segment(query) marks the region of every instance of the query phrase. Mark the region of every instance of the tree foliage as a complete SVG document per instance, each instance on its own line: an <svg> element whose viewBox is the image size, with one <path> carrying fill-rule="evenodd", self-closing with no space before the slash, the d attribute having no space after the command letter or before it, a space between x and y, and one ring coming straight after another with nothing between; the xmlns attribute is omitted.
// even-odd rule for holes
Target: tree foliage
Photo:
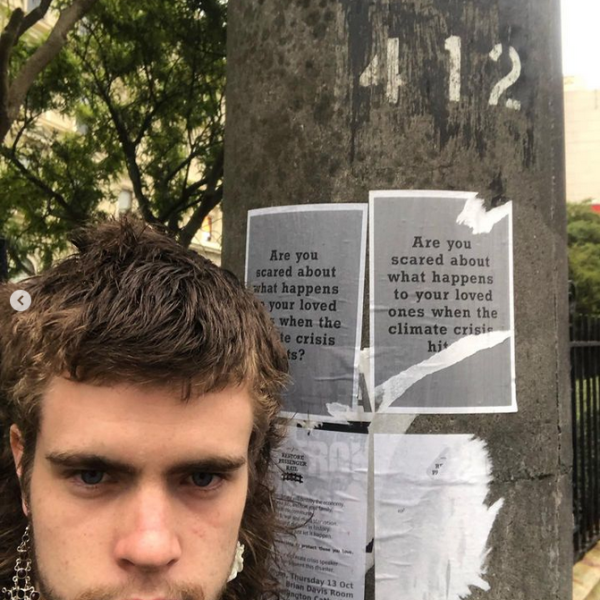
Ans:
<svg viewBox="0 0 600 600"><path fill-rule="evenodd" d="M588 201L580 204L569 203L567 207L568 223L567 229L569 260L569 268L576 311L581 313L594 314L600 314L600 215L592 210Z"/></svg>
<svg viewBox="0 0 600 600"><path fill-rule="evenodd" d="M30 89L11 139L0 151L3 162L0 172L0 220L5 214L4 231L8 238L12 272L27 269L25 257L35 251L45 267L66 245L66 233L74 227L101 216L101 201L116 199L125 178L130 185L140 214L146 221L166 224L181 244L188 246L208 213L222 197L224 103L223 98L225 57L225 7L221 0L146 0L142 3L125 0L101 0L74 31L62 52L47 66ZM50 110L68 117L66 130L49 129L44 120ZM22 43L18 60L27 61L40 42Z"/></svg>
<svg viewBox="0 0 600 600"><path fill-rule="evenodd" d="M19 112L30 87L39 75L57 55L65 44L67 35L95 4L98 0L73 0L69 2L53 3L60 9L60 13L47 37L25 61L19 63L16 69L12 59L20 39L29 32L46 17L52 4L52 0L40 0L37 6L27 13L19 6L11 10L7 10L7 22L0 36L0 143L4 141Z"/></svg>

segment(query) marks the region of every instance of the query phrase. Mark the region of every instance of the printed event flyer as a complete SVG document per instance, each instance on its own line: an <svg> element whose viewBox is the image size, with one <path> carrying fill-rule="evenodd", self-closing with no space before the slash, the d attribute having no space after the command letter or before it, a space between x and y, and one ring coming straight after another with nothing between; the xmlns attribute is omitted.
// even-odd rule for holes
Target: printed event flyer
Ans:
<svg viewBox="0 0 600 600"><path fill-rule="evenodd" d="M284 596L287 600L326 600L340 598L351 600L363 600L367 536L368 435L290 427L287 439L275 458L275 469L280 512L286 523L296 527L296 539L285 540L280 549L284 557L282 579L285 587Z"/></svg>

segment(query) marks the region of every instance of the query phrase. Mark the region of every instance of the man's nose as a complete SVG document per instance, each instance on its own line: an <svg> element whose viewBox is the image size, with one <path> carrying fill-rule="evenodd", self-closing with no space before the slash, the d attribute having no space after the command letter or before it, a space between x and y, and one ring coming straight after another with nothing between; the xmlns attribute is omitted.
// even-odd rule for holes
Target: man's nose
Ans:
<svg viewBox="0 0 600 600"><path fill-rule="evenodd" d="M141 488L132 493L126 500L121 512L116 518L118 519L117 528L119 532L115 546L115 558L124 569L137 569L149 571L161 570L170 567L178 561L181 555L181 547L179 537L175 529L175 521L170 501L167 492L157 487L150 487L146 489Z"/></svg>

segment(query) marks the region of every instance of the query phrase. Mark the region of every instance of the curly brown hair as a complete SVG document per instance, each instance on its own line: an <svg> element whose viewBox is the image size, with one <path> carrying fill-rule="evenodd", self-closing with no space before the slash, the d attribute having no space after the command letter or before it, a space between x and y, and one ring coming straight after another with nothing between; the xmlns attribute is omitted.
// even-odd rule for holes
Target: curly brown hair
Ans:
<svg viewBox="0 0 600 600"><path fill-rule="evenodd" d="M197 395L244 383L250 387L255 403L255 421L250 443L250 483L239 539L246 546L244 571L225 588L224 600L249 600L278 596L273 566L276 557L272 548L279 528L270 474L271 454L282 438L282 425L277 416L281 406L280 394L287 380L288 363L286 353L264 306L230 273L177 243L162 226L150 225L130 215L81 227L70 237L77 251L41 274L17 283L0 284L0 421L3 439L0 463L0 586L9 584L26 520L21 509L21 492L9 445L9 426L16 423L24 439L23 490L27 494L40 417L40 403L51 378L62 375L74 381L102 385L133 383L140 386L177 386L184 402ZM26 289L33 299L29 309L20 313L11 309L8 299L15 289Z"/></svg>

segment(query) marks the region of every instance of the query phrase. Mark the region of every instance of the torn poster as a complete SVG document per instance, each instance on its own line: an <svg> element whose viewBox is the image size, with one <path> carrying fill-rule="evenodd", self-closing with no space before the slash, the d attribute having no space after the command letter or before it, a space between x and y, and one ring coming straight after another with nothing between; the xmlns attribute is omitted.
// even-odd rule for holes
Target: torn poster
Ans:
<svg viewBox="0 0 600 600"><path fill-rule="evenodd" d="M368 436L362 434L291 428L283 446L277 453L274 460L279 513L286 523L296 528L296 538L285 538L280 543L284 568L280 575L284 590L282 597L291 600L319 600L339 598L350 600L363 600L367 534Z"/></svg>
<svg viewBox="0 0 600 600"><path fill-rule="evenodd" d="M358 401L358 374L365 266L367 204L328 204L279 207L249 211L246 259L246 281L268 310L288 351L292 383L284 396L283 416L306 420L329 421L360 420ZM328 404L336 409L329 411Z"/></svg>
<svg viewBox="0 0 600 600"><path fill-rule="evenodd" d="M370 276L371 390L377 412L404 413L476 413L516 411L513 295L512 230L512 203L486 211L482 201L470 192L416 191L379 191L370 193Z"/></svg>
<svg viewBox="0 0 600 600"><path fill-rule="evenodd" d="M489 553L488 538L497 515L503 504L502 498L488 506L489 487L491 480L491 464L485 442L470 435L416 435L374 434L375 589L375 597L379 600L418 600L431 599L460 600L470 596L470 585L486 591L491 588L485 579L487 558Z"/></svg>

